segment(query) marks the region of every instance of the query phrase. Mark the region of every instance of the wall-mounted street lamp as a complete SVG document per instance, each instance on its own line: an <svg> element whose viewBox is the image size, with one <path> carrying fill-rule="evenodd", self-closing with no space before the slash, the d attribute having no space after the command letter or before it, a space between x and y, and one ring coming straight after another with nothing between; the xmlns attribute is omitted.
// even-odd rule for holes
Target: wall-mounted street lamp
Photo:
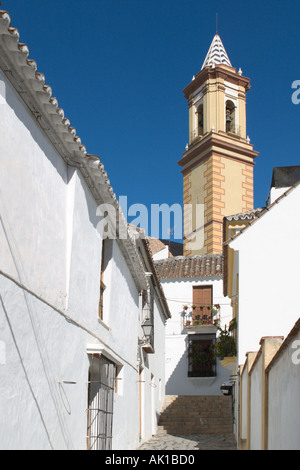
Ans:
<svg viewBox="0 0 300 470"><path fill-rule="evenodd" d="M150 339L152 333L153 327L152 321L148 318L146 318L146 319L142 325L142 327L144 335L145 338Z"/></svg>
<svg viewBox="0 0 300 470"><path fill-rule="evenodd" d="M154 351L154 345L152 344L153 332L153 323L150 318L146 318L142 325L143 333L143 338L139 340L139 345L143 347L144 351L148 353L153 353Z"/></svg>

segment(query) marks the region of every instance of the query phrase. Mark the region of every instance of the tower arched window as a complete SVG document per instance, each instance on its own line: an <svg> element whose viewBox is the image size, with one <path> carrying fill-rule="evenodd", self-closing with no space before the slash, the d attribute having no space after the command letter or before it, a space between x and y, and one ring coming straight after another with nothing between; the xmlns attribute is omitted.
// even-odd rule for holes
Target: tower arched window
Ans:
<svg viewBox="0 0 300 470"><path fill-rule="evenodd" d="M226 132L231 132L235 133L236 128L235 115L235 107L234 103L230 100L227 100L226 103L225 116Z"/></svg>
<svg viewBox="0 0 300 470"><path fill-rule="evenodd" d="M204 133L204 117L203 108L203 104L200 104L197 109L198 121L198 136L202 136Z"/></svg>

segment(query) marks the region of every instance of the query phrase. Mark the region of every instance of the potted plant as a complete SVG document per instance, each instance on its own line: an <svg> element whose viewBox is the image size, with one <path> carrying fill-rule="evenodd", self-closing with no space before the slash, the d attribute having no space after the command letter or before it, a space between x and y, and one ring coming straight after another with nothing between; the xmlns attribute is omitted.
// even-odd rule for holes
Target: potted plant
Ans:
<svg viewBox="0 0 300 470"><path fill-rule="evenodd" d="M222 328L218 327L220 334L218 340L215 345L215 355L221 362L223 366L232 370L232 367L235 367L236 361L236 347L235 340L231 333L236 326L236 321L234 324L229 326L228 330L225 325L224 331Z"/></svg>
<svg viewBox="0 0 300 470"><path fill-rule="evenodd" d="M185 311L188 310L188 306L186 305L184 305L183 308Z"/></svg>

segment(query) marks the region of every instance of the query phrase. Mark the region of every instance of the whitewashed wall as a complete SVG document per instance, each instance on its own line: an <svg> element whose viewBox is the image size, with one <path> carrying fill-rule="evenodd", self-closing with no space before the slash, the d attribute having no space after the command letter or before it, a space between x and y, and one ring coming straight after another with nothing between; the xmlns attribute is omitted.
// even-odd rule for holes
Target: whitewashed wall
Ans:
<svg viewBox="0 0 300 470"><path fill-rule="evenodd" d="M153 255L153 258L155 261L164 259L168 258L169 252L169 248L167 244L162 250L158 252Z"/></svg>
<svg viewBox="0 0 300 470"><path fill-rule="evenodd" d="M258 345L258 352L252 352L248 355L242 370L241 381L241 387L238 406L240 417L241 427L238 440L240 449L253 450L300 450L300 406L299 402L300 384L300 319L296 324L286 338L278 337L263 337ZM248 390L247 385L248 381L250 385Z"/></svg>
<svg viewBox="0 0 300 470"><path fill-rule="evenodd" d="M67 189L68 173L66 165L40 130L14 90L0 71L0 80L6 84L6 94L7 102L0 105L1 113L0 139L1 145L1 177L0 194L1 214L5 221L6 235L3 231L3 226L0 226L1 233L0 256L2 267L11 274L17 275L17 269L22 272L23 279L29 281L32 289L45 296L48 300L61 306L65 306L66 292L66 259L60 256L66 248L67 238L65 219L67 196ZM6 239L9 235L11 247L9 247Z"/></svg>
<svg viewBox="0 0 300 470"><path fill-rule="evenodd" d="M115 396L113 428L113 449L130 449L138 446L139 420L139 411L138 406L139 400L137 356L137 346L139 311L139 293L133 281L117 241L110 240L108 250L111 257L105 273L105 283L107 287L105 291L104 306L104 322L100 325L104 342L110 346L113 350L118 352L121 369L118 384L118 392Z"/></svg>
<svg viewBox="0 0 300 470"><path fill-rule="evenodd" d="M221 395L220 387L222 383L229 380L231 372L227 370L217 361L217 376L212 378L194 378L188 377L188 334L183 329L183 305L193 303L193 294L192 287L198 285L213 285L213 304L221 304L221 327L228 325L232 317L232 310L230 304L230 299L223 297L223 283L221 278L210 278L212 279L192 280L162 280L162 284L169 306L172 316L167 322L166 329L166 395ZM216 331L215 327L207 326L199 333L207 332L207 333Z"/></svg>
<svg viewBox="0 0 300 470"><path fill-rule="evenodd" d="M119 385L114 404L113 449L135 449L139 444L139 385L137 347L141 321L139 292L120 249L119 242L112 242L112 256L106 273L108 281L105 296L105 314L103 323L98 320L99 291L102 242L97 231L96 203L79 171L68 167L47 139L15 91L0 72L0 80L5 81L7 102L1 103L0 154L1 167L0 176L0 270L23 284L40 298L28 292L7 277L0 275L0 449L86 449L88 373L89 365L88 350L100 351L119 364ZM164 354L164 319L156 311L157 342L156 347L157 357L147 358L145 387L150 391L151 373L155 382L165 381L161 358ZM159 410L165 387L151 387L155 413ZM145 437L150 436L156 423L145 416Z"/></svg>
<svg viewBox="0 0 300 470"><path fill-rule="evenodd" d="M300 295L298 277L298 268L300 261L300 250L299 246L300 232L300 219L297 215L299 211L300 197L300 186L298 186L243 233L230 243L230 247L235 250L235 273L239 273L239 308L238 331L238 363L244 363L246 352L254 350L262 336L285 336L298 318L299 312ZM232 286L235 288L235 281Z"/></svg>
<svg viewBox="0 0 300 470"><path fill-rule="evenodd" d="M142 440L144 441L149 439L156 433L161 409L163 404L165 393L165 320L162 316L157 297L156 296L154 303L154 344L155 354L142 355L142 361L141 365L144 366L142 388L143 399L142 414Z"/></svg>
<svg viewBox="0 0 300 470"><path fill-rule="evenodd" d="M298 333L284 350L280 356L270 369L268 376L269 378L269 409L268 432L268 446L269 450L300 450L300 403L299 399L300 393L300 333Z"/></svg>
<svg viewBox="0 0 300 470"><path fill-rule="evenodd" d="M243 441L247 439L247 408L248 386L248 369L249 368L245 367L241 376L240 389L239 387L236 403L238 404L240 398L240 394L242 390L241 401L241 406L239 407L237 405L237 409L239 408L241 414L239 422L238 420L240 427L240 437ZM238 416L238 413L236 413L236 416Z"/></svg>
<svg viewBox="0 0 300 470"><path fill-rule="evenodd" d="M251 385L250 404L250 408L251 412L250 419L251 424L250 433L251 450L261 450L262 446L262 382L261 378L262 374L262 357L260 356L257 361L252 371L251 376Z"/></svg>

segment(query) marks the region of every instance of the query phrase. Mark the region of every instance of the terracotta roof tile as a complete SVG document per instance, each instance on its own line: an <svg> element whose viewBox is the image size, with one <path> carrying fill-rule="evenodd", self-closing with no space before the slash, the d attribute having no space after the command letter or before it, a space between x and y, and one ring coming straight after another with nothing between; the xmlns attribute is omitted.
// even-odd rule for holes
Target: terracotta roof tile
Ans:
<svg viewBox="0 0 300 470"><path fill-rule="evenodd" d="M171 257L175 256L179 256L183 254L183 244L181 243L167 240L148 237L149 242L151 251L153 255L161 251L168 245L169 247L169 256Z"/></svg>
<svg viewBox="0 0 300 470"><path fill-rule="evenodd" d="M181 256L155 261L156 270L160 279L178 279L189 278L208 277L223 276L223 258L222 254L217 254L215 255L205 255L185 256Z"/></svg>
<svg viewBox="0 0 300 470"><path fill-rule="evenodd" d="M148 237L149 244L152 255L154 255L164 249L166 245L159 239Z"/></svg>
<svg viewBox="0 0 300 470"><path fill-rule="evenodd" d="M240 213L224 217L228 221L238 221L251 220L258 216L258 214L262 212L264 210L264 206L260 208L254 209L250 211Z"/></svg>

